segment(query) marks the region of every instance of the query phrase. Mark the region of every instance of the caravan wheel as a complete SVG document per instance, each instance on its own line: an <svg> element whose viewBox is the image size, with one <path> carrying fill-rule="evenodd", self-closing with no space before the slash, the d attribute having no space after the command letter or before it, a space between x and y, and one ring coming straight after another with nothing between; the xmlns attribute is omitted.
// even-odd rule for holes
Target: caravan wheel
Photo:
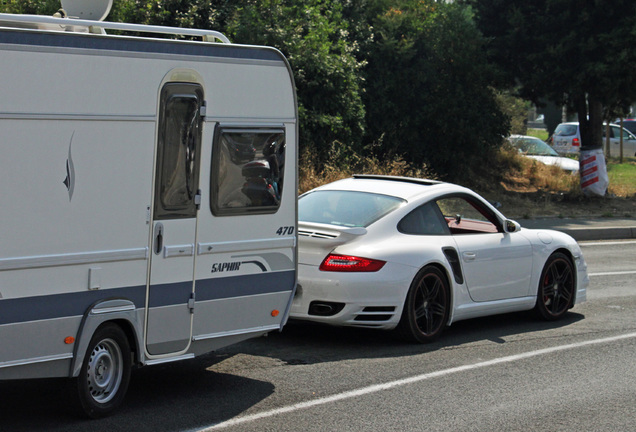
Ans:
<svg viewBox="0 0 636 432"><path fill-rule="evenodd" d="M131 364L131 352L127 337L118 325L108 323L99 328L95 333L92 338L84 358L77 384L80 405L85 414L89 417L94 418L104 417L117 408L123 401L130 380Z"/></svg>

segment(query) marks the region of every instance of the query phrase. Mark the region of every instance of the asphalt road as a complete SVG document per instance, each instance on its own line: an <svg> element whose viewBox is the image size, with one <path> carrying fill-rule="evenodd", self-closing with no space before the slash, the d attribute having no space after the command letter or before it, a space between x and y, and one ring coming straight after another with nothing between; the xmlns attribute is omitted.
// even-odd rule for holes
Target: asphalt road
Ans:
<svg viewBox="0 0 636 432"><path fill-rule="evenodd" d="M68 410L68 385L58 380L0 382L0 431L261 431L528 431L539 430L566 431L636 431L636 248L636 241L626 242L581 243L592 276L587 302L576 306L565 319L556 323L539 322L529 312L459 322L448 328L438 343L423 346L403 344L384 332L308 325L288 325L283 332L249 341L191 361L151 367L135 371L124 407L110 418L94 421L79 420Z"/></svg>

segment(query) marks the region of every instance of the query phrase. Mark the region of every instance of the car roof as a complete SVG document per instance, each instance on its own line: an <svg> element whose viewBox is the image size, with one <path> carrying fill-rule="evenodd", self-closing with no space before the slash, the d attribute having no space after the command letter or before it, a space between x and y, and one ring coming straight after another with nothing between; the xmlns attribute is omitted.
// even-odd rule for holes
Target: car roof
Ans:
<svg viewBox="0 0 636 432"><path fill-rule="evenodd" d="M469 190L454 184L431 180L393 176L371 175L354 175L353 177L333 182L313 190L337 190L354 191L387 195L397 197L409 201L428 195L435 195L442 192L464 192Z"/></svg>
<svg viewBox="0 0 636 432"><path fill-rule="evenodd" d="M560 123L559 126L562 125L574 125L578 126L579 124L579 122L563 122L565 123ZM610 123L610 126L615 126L619 127L619 124L614 123ZM607 122L603 122L603 126L607 125Z"/></svg>
<svg viewBox="0 0 636 432"><path fill-rule="evenodd" d="M512 134L507 138L514 139L533 139L541 141L543 141L539 138L534 136L522 135L516 134Z"/></svg>

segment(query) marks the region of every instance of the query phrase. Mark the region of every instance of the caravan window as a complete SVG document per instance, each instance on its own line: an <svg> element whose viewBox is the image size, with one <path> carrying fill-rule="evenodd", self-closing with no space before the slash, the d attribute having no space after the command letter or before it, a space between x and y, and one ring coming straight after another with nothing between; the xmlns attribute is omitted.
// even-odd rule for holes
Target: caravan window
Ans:
<svg viewBox="0 0 636 432"><path fill-rule="evenodd" d="M200 109L203 99L203 92L200 86L195 84L169 83L162 89L159 125L157 168L157 183L155 199L155 217L159 219L195 217L196 213L196 207L194 198L198 188L198 163L201 138L201 122Z"/></svg>
<svg viewBox="0 0 636 432"><path fill-rule="evenodd" d="M215 137L211 182L211 210L216 215L228 215L276 212L279 208L284 182L285 146L285 135L283 129L242 129L218 127Z"/></svg>

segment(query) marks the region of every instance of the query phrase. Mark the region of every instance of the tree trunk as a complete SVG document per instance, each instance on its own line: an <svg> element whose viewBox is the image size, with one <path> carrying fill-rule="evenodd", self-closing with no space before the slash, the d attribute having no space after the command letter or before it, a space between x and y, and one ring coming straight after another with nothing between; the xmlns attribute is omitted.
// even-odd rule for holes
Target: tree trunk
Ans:
<svg viewBox="0 0 636 432"><path fill-rule="evenodd" d="M581 149L584 150L598 149L602 148L602 124L603 120L602 109L602 105L600 101L592 95L587 95L582 93L574 97L574 103L577 111L581 138Z"/></svg>
<svg viewBox="0 0 636 432"><path fill-rule="evenodd" d="M620 138L620 156L619 163L623 164L623 156L624 140L623 117L621 117L620 120L620 129L621 133ZM609 151L608 153L608 158L609 156Z"/></svg>
<svg viewBox="0 0 636 432"><path fill-rule="evenodd" d="M611 135L610 124L608 121L605 125L605 140L604 144L605 154L606 159L610 157L610 137Z"/></svg>
<svg viewBox="0 0 636 432"><path fill-rule="evenodd" d="M602 137L603 117L602 108L602 104L599 99L590 94L580 93L572 99L577 110L579 121L579 129L581 137L581 145L579 158L580 166L580 182L583 193L588 196L592 195L605 196L607 189L609 183L603 150Z"/></svg>

